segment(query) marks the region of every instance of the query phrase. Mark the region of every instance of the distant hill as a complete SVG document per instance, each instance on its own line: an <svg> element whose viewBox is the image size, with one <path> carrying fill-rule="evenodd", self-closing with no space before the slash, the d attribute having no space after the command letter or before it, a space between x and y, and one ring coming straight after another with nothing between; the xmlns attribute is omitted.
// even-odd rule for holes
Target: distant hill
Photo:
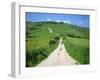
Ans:
<svg viewBox="0 0 100 80"><path fill-rule="evenodd" d="M53 27L61 29L59 28L63 27L62 32L64 32L64 35L66 32L66 35L74 37L85 38L89 38L89 28L79 26L75 25L62 22L49 21L35 22L31 22L27 21L26 24L27 25L29 25L27 27L33 28L33 30L40 27L49 27L53 28ZM64 30L63 31L63 29L64 29ZM65 32L65 30L66 30L66 31ZM58 31L58 33L59 33L59 32Z"/></svg>

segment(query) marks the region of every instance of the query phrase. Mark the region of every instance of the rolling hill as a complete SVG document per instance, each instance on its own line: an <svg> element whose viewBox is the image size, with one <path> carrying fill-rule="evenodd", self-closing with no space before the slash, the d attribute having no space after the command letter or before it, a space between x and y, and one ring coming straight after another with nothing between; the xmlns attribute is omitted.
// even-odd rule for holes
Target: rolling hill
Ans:
<svg viewBox="0 0 100 80"><path fill-rule="evenodd" d="M37 65L38 64L50 55L50 53L54 51L57 47L59 42L59 39L62 38L64 43L65 47L70 54L69 55L71 56L81 64L89 64L89 28L86 28L75 25L70 24L61 22L47 21L43 21L45 22L26 22L26 67L32 67Z"/></svg>

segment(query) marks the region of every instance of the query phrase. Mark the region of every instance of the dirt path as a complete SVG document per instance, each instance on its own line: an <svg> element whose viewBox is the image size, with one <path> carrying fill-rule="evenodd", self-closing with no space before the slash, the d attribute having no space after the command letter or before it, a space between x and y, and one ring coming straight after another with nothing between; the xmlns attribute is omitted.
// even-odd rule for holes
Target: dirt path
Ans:
<svg viewBox="0 0 100 80"><path fill-rule="evenodd" d="M51 28L48 27L49 32L52 33L53 32Z"/></svg>
<svg viewBox="0 0 100 80"><path fill-rule="evenodd" d="M68 65L74 65L79 62L77 62L77 61L70 57L68 52L66 50L63 43L62 44L62 39L60 38L59 44L57 48L57 49L54 50L48 57L49 58L47 58L39 64L36 66L55 66Z"/></svg>

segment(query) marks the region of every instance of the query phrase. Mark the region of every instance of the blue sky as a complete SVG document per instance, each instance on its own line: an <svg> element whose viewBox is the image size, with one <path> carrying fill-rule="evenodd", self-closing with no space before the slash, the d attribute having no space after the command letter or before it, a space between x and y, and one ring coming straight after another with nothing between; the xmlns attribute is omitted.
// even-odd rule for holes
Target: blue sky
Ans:
<svg viewBox="0 0 100 80"><path fill-rule="evenodd" d="M78 15L72 14L62 14L48 13L38 13L30 12L26 12L26 21L38 22L41 21L51 21L62 22L76 25L83 27L89 27L89 15L80 15L76 14Z"/></svg>

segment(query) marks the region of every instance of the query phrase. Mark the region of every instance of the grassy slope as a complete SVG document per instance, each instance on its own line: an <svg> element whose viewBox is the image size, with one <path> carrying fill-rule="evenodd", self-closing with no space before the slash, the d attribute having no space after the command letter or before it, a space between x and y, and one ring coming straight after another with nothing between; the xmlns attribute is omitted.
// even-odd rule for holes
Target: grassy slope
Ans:
<svg viewBox="0 0 100 80"><path fill-rule="evenodd" d="M26 56L27 54L26 59L26 66L29 67L35 66L43 60L48 57L51 52L55 49L56 49L56 48L58 45L58 43L57 43L50 45L49 44L50 40L54 38L55 34L51 34L48 29L48 28L44 26L39 26L34 24L36 23L27 23L27 27L25 28L29 29L30 26L32 28L35 27L39 28L35 30L36 29L31 29L29 32L28 37L25 39L27 40L26 43Z"/></svg>
<svg viewBox="0 0 100 80"><path fill-rule="evenodd" d="M89 64L89 40L87 39L83 39L77 38L67 37L67 40L64 40L65 46L68 51L72 57L78 61L82 64Z"/></svg>
<svg viewBox="0 0 100 80"><path fill-rule="evenodd" d="M27 22L27 26L28 28L31 27L35 27L39 28L36 30L32 29L34 30L31 30L29 36L30 34L31 38L27 38L26 47L26 48L29 54L30 51L33 55L34 54L36 53L32 53L33 49L37 49L36 50L40 48L44 48L45 50L43 51L46 51L42 54L44 54L45 52L46 56L44 57L42 56L44 55L40 56L40 54L38 54L38 57L35 57L41 60L35 60L35 62L33 61L34 62L30 62L35 59L33 58L34 59L29 60L30 64L30 66L34 66L36 65L44 59L57 47L58 43L54 45L49 46L49 47L48 49L48 44L52 38L53 39L56 35L57 34L58 34L62 37L64 38L64 43L66 48L72 57L78 61L82 64L88 64L89 62L89 39L88 41L89 35L89 29L85 28L75 27L74 25L66 24L60 24L56 23L58 24L43 22L38 22L40 23L36 22L38 23ZM47 29L48 27L52 29L53 31L53 33L50 33L48 29ZM32 38L35 34L36 38ZM40 29L40 31L36 31L39 29ZM39 52L41 53L41 51ZM32 56L34 57L34 55ZM40 57L42 57L44 58L42 58Z"/></svg>

